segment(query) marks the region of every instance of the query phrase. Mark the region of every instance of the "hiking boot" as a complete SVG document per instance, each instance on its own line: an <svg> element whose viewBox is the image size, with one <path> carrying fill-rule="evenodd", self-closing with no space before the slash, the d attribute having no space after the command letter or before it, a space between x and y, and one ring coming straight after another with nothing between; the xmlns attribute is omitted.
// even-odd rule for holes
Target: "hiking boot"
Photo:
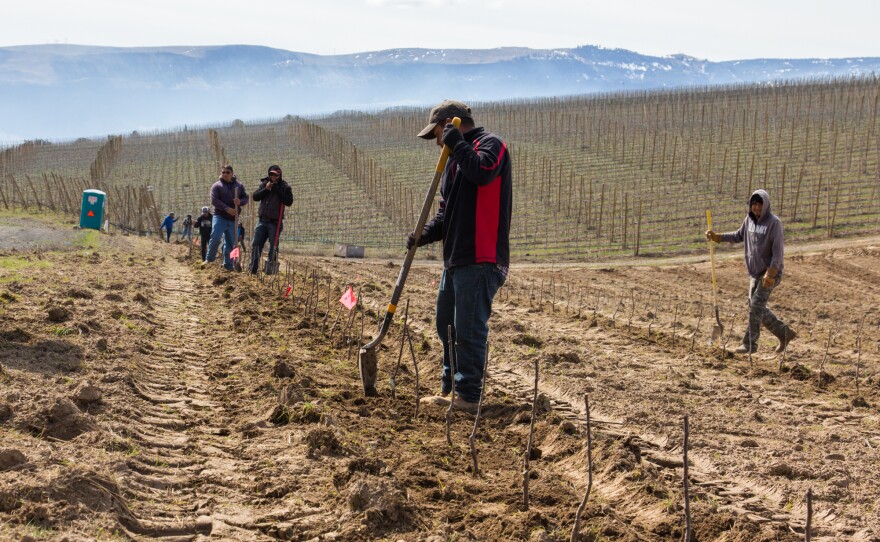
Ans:
<svg viewBox="0 0 880 542"><path fill-rule="evenodd" d="M472 402L464 400L460 397L456 396L453 401L453 407L468 413L476 414L480 405L476 402Z"/></svg>
<svg viewBox="0 0 880 542"><path fill-rule="evenodd" d="M751 348L751 349L747 346L743 344L733 350L734 355L735 354L747 354L756 352L757 348Z"/></svg>
<svg viewBox="0 0 880 542"><path fill-rule="evenodd" d="M420 399L420 404L425 406L432 407L448 408L451 402L455 409L474 414L477 412L479 405L475 402L471 402L464 400L457 396L451 401L448 397L436 396L428 396Z"/></svg>
<svg viewBox="0 0 880 542"><path fill-rule="evenodd" d="M793 330L789 329L784 336L784 338L779 338L779 344L774 351L777 353L781 353L786 350L787 346L792 340L796 338L798 334Z"/></svg>
<svg viewBox="0 0 880 542"><path fill-rule="evenodd" d="M420 398L420 404L425 406L434 407L440 407L444 408L449 406L451 400L447 397L439 396L428 396Z"/></svg>

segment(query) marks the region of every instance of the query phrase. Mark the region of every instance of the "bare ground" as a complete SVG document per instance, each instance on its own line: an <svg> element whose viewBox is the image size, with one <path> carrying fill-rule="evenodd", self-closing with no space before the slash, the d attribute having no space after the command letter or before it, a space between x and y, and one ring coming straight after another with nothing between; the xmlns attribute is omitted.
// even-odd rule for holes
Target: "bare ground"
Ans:
<svg viewBox="0 0 880 542"><path fill-rule="evenodd" d="M367 338L399 272L396 264L293 257L283 280L267 282L190 264L184 248L119 236L102 236L98 247L8 254L22 263L0 271L0 537L12 539L321 540L567 540L587 482L582 395L589 393L593 423L593 487L580 529L584 540L681 540L683 525L682 470L682 416L689 414L691 431L689 450L693 524L699 541L802 540L808 487L815 491L813 540L880 540L880 489L877 482L880 441L879 249L871 243L830 245L790 256L783 283L770 300L774 310L800 332L783 359L771 352L776 340L765 340L752 360L725 356L718 346L709 347L709 266L702 261L666 262L648 267L517 267L497 300L493 318L487 403L477 440L480 474L474 475L468 440L474 417L454 412L450 447L445 437L445 412L424 408L414 417L416 376L408 346L396 379L396 397L392 399L389 380L400 353L400 328L397 324L380 351L380 398L361 398L356 365L360 313L349 324L338 300L343 284L354 283L365 301ZM433 299L440 268L424 265L413 271L407 289L422 396L435 392L439 345L433 331ZM719 267L721 314L733 348L746 316L742 262L726 258ZM539 362L541 399L536 422L528 511L522 506L522 458L528 436L535 360Z"/></svg>

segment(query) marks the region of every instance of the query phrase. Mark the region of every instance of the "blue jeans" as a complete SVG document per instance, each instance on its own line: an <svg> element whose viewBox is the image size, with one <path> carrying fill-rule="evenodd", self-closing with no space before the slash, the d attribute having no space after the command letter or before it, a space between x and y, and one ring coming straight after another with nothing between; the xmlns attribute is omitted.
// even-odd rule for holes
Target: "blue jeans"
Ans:
<svg viewBox="0 0 880 542"><path fill-rule="evenodd" d="M192 240L192 228L190 227L184 226L183 230L181 234L180 239L186 239L188 238L191 242Z"/></svg>
<svg viewBox="0 0 880 542"><path fill-rule="evenodd" d="M225 269L233 270L233 263L229 255L234 246L233 240L236 224L235 218L226 218L215 214L212 221L212 230L208 248L206 261L211 262L215 261L221 237L223 238L223 262Z"/></svg>
<svg viewBox="0 0 880 542"><path fill-rule="evenodd" d="M488 323L494 296L506 279L494 263L450 267L444 270L439 287L436 310L436 323L438 335L444 346L441 389L444 394L450 391L450 370L448 328L451 324L455 354L456 372L454 376L456 392L464 401L477 402L481 392L489 327Z"/></svg>
<svg viewBox="0 0 880 542"><path fill-rule="evenodd" d="M170 242L170 238L172 233L172 229L170 227L166 229L166 241L164 242L168 243Z"/></svg>
<svg viewBox="0 0 880 542"><path fill-rule="evenodd" d="M276 226L280 226L279 233L283 230L283 222L279 223L275 222L265 222L261 220L255 228L252 246L250 273L256 274L258 270L262 251L267 239L269 240L270 248L267 262L271 262L275 256L276 248L275 244ZM267 266L267 274L269 267Z"/></svg>
<svg viewBox="0 0 880 542"><path fill-rule="evenodd" d="M747 330L744 334L742 342L747 348L756 349L762 325L768 329L771 333L781 340L791 333L789 327L776 317L767 305L771 292L779 285L782 275L778 276L774 285L769 288L763 286L762 279L750 278L749 318Z"/></svg>
<svg viewBox="0 0 880 542"><path fill-rule="evenodd" d="M206 260L207 253L207 249L210 242L211 233L206 233L200 232L200 243L201 257L202 261Z"/></svg>

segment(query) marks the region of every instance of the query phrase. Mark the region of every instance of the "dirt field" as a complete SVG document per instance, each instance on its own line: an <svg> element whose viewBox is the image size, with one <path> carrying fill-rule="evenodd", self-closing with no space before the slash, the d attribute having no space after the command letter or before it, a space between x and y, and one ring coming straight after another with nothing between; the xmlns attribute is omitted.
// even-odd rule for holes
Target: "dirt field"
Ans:
<svg viewBox="0 0 880 542"><path fill-rule="evenodd" d="M516 267L496 300L490 336L489 384L477 439L479 473L474 475L469 440L475 417L453 412L450 447L446 440L445 412L422 407L415 417L416 371L407 345L392 398L390 378L401 351L402 314L380 350L380 397L362 398L356 364L361 312L352 319L337 301L348 282L362 293L367 339L388 299L399 268L391 262L292 256L283 276L272 282L195 265L185 247L118 235L95 235L55 250L3 250L0 261L0 538L14 540L388 540L392 541L567 540L588 481L583 394L589 394L592 423L592 491L581 522L582 541L680 540L684 528L682 416L690 419L689 466L692 522L699 541L803 540L807 489L813 489L813 540L880 541L880 245L847 242L790 252L782 285L771 297L771 307L800 333L783 358L772 353L777 341L765 338L753 358L725 356L718 345L709 348L711 297L708 263L690 260L637 267ZM406 292L421 397L436 392L440 345L433 332L433 303L440 266L425 264L412 271ZM746 318L746 277L741 261L727 256L719 266L720 304L728 349L736 346ZM535 360L541 369L527 509L523 506L523 459L530 427Z"/></svg>

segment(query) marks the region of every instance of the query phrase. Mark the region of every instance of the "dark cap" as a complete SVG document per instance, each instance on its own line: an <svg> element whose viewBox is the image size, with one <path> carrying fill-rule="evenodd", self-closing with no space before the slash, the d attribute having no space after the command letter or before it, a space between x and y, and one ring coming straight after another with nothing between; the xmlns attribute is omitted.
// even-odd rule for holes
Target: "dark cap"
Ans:
<svg viewBox="0 0 880 542"><path fill-rule="evenodd" d="M749 205L756 203L764 204L764 200L762 196L758 193L754 193L750 198Z"/></svg>
<svg viewBox="0 0 880 542"><path fill-rule="evenodd" d="M418 135L418 137L429 140L435 138L434 130L437 124L444 121L455 117L471 119L472 115L471 108L462 102L451 100L445 100L433 108L429 116L429 123Z"/></svg>
<svg viewBox="0 0 880 542"><path fill-rule="evenodd" d="M273 165L268 168L268 173L277 172L280 177L282 175L282 171L279 165Z"/></svg>

